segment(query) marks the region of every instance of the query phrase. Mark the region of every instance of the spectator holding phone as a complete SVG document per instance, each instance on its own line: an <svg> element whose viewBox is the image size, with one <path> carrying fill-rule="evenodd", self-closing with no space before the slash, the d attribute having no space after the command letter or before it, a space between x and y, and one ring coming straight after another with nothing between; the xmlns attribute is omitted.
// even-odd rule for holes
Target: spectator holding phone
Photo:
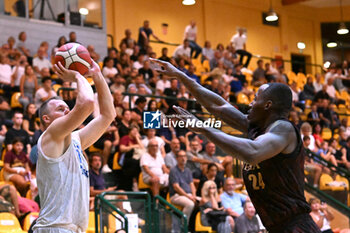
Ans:
<svg viewBox="0 0 350 233"><path fill-rule="evenodd" d="M311 210L310 214L312 218L320 229L322 233L333 233L332 229L331 228L330 223L334 218L333 214L331 212L328 208L326 203L324 202L320 202L320 200L315 198L310 198L309 201L310 207L311 205Z"/></svg>

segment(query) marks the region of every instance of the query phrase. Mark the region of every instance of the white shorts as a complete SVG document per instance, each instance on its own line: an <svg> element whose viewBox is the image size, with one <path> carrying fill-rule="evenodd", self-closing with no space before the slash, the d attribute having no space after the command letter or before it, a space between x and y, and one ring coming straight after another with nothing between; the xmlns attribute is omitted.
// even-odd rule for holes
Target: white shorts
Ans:
<svg viewBox="0 0 350 233"><path fill-rule="evenodd" d="M16 173L9 173L4 171L4 177L5 181L9 181L12 176L18 174ZM14 167L11 169L15 169L17 171L24 171L25 173L26 169L22 167Z"/></svg>
<svg viewBox="0 0 350 233"><path fill-rule="evenodd" d="M34 229L33 233L75 233L74 231L62 228L39 228L35 230Z"/></svg>
<svg viewBox="0 0 350 233"><path fill-rule="evenodd" d="M165 174L160 175L162 176L158 176L159 180L160 180L159 182L162 188L163 187L167 187L168 185L169 179L169 175L165 173ZM150 184L150 181L151 177L149 176L145 177L144 177L143 181L145 182L143 183Z"/></svg>

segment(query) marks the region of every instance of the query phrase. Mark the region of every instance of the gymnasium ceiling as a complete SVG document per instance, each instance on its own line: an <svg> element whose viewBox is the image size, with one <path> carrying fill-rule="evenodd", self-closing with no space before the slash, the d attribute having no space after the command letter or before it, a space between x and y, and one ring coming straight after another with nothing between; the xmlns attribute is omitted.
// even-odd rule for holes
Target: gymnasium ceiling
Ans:
<svg viewBox="0 0 350 233"><path fill-rule="evenodd" d="M335 7L339 6L340 2L339 0L282 0L282 4L284 5L299 4L307 5L307 6L319 8L334 7ZM342 0L342 4L343 6L347 6L350 5L350 0Z"/></svg>

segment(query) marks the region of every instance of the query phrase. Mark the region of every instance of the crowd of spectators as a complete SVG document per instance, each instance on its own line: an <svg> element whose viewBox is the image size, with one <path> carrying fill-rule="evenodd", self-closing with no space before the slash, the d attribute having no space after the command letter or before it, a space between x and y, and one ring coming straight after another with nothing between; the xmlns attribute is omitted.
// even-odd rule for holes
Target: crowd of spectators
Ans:
<svg viewBox="0 0 350 233"><path fill-rule="evenodd" d="M177 105L194 112L202 110L185 87L174 78L158 74L150 63L149 58L157 58L171 63L199 83L236 105L239 94L253 100L257 87L264 83L281 82L289 85L293 94L293 109L290 114L290 120L300 128L305 147L310 152L317 154L334 165L350 170L350 128L346 117L339 115L339 111L350 103L346 98L350 81L348 65L346 61L338 68L332 64L323 77L321 74L309 75L302 84L285 73L283 66L277 67L275 59L265 63L258 59L255 71L249 66L252 55L247 49L246 42L247 38L243 29L239 29L227 46L219 44L213 49L210 41L205 41L203 48L197 44L197 28L194 20L185 29L183 42L175 50L173 55L168 55L168 48L164 47L158 57L150 45L150 36L161 41L153 32L146 20L139 31L138 39L134 38L129 29L125 29L125 36L121 41L118 48L109 48L107 56L100 60L99 54L95 52L93 45L86 45L92 58L101 65L101 69L113 95L117 117L100 139L85 154L90 159L91 197L103 191L116 190L137 191L140 181L149 186L153 196L170 190L170 202L182 207L189 220L191 213L200 211L203 222L210 225L219 232L244 232L245 226L250 227L250 232L258 232L262 229L255 216L255 211L247 196L235 192L235 187L242 187L242 180L233 176L233 160L231 156L219 154L215 144L187 129L169 126L157 130L151 129L143 129L143 111L158 111L162 112L162 121L177 121L163 116L174 113L172 106ZM56 78L52 65L54 54L60 46L68 42L77 42L77 35L72 31L67 39L62 35L55 46L43 41L36 51L30 51L26 45L27 37L26 32L19 32L17 41L12 35L0 48L0 86L2 93L0 100L0 142L3 146L4 179L13 183L22 196L26 196L28 190L32 190L32 198L35 199L35 183L36 143L42 131L36 113L41 104L49 98L59 95L72 109L76 95L73 89L64 89L57 92L57 87L75 88L75 83L63 82ZM333 171L310 158L306 163L306 167L314 172L314 186L317 187L320 175L324 172L332 174ZM110 173L114 175L113 187L107 187L101 174ZM117 172L112 170L116 155L121 169ZM183 98L178 100L171 98L152 98L148 95ZM327 141L324 137L324 130L330 130L331 134ZM20 216L16 202L12 200L16 215ZM207 69L199 73L198 63L201 67L207 64ZM209 213L213 211L222 211L221 216ZM20 105L13 105L17 99ZM18 93L18 99L13 98ZM93 114L87 121L93 119ZM123 94L127 92L135 95Z"/></svg>

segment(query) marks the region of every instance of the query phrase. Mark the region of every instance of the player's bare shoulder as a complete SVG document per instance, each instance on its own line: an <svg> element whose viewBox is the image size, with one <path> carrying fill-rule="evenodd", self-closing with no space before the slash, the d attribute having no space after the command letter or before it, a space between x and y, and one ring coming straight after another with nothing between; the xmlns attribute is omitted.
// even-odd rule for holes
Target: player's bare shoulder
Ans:
<svg viewBox="0 0 350 233"><path fill-rule="evenodd" d="M298 141L297 142L297 137L295 129L291 122L284 120L278 120L272 124L268 129L267 131L270 133L276 134L276 135L280 136L282 141L287 145L285 149L281 153L287 154L292 153L297 145Z"/></svg>

